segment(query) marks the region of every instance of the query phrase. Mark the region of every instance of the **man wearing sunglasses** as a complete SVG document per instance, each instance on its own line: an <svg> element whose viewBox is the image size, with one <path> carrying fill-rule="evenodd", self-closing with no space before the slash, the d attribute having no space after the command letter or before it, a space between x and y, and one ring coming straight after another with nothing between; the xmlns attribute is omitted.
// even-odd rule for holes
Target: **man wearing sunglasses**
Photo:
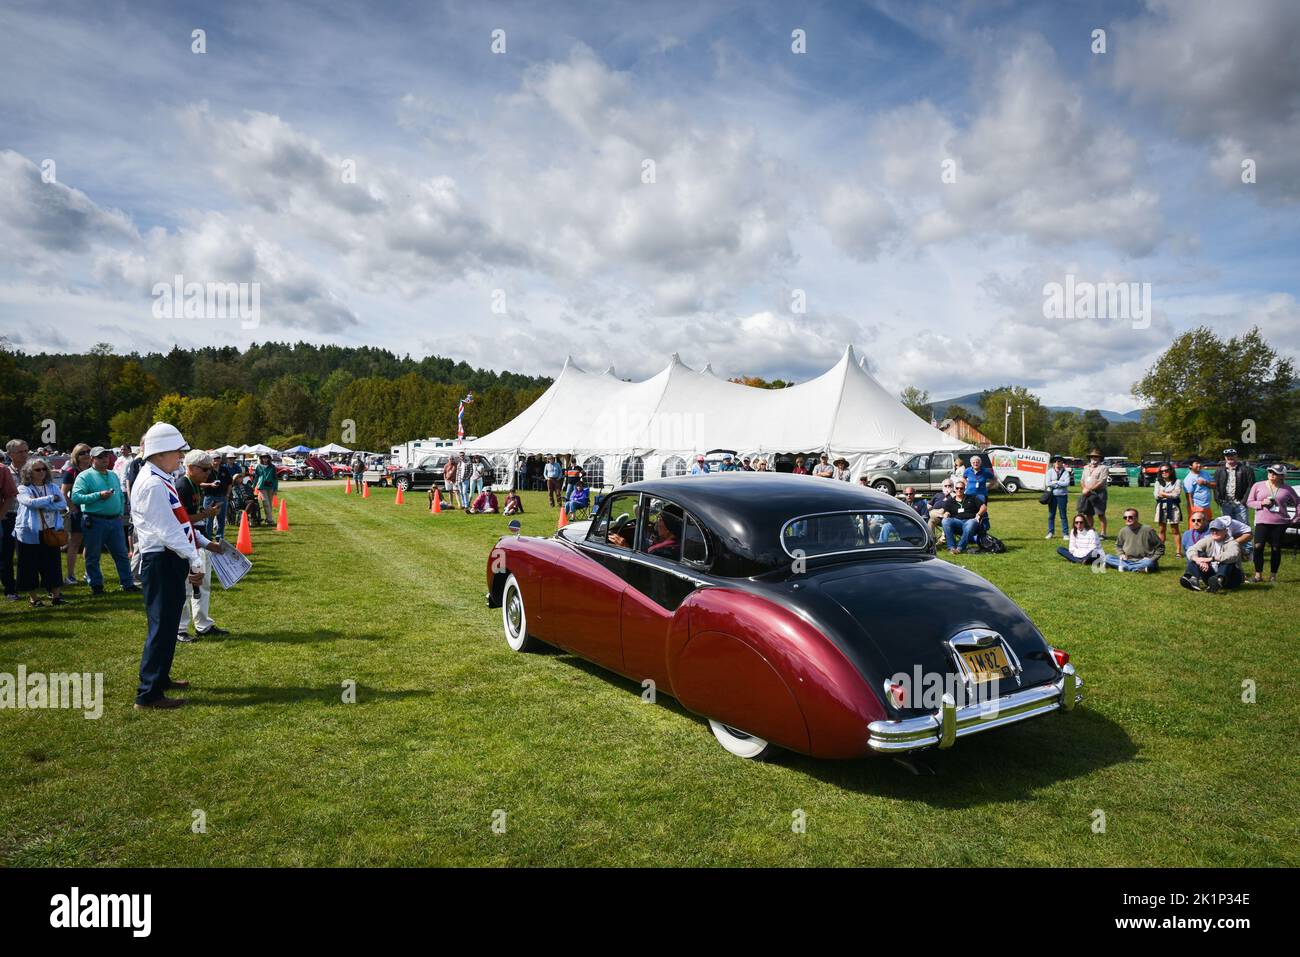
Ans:
<svg viewBox="0 0 1300 957"><path fill-rule="evenodd" d="M1121 571L1149 573L1158 570L1158 563L1164 552L1164 545L1153 528L1141 524L1137 509L1129 508L1123 512L1124 527L1117 535L1115 540L1117 555L1106 555L1106 564Z"/></svg>

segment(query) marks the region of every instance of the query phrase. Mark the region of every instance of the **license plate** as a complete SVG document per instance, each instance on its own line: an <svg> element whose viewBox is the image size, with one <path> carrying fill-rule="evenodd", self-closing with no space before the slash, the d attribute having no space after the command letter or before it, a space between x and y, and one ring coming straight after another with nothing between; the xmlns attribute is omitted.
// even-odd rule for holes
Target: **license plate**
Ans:
<svg viewBox="0 0 1300 957"><path fill-rule="evenodd" d="M994 644L987 647L960 650L960 654L974 682L979 683L1011 677L1012 671L1005 651L1001 644Z"/></svg>

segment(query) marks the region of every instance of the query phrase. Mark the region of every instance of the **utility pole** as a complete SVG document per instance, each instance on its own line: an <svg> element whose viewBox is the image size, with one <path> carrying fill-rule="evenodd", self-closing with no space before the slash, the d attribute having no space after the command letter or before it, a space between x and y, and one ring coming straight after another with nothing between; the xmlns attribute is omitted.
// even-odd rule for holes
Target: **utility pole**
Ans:
<svg viewBox="0 0 1300 957"><path fill-rule="evenodd" d="M1026 406L1022 404L1020 407L1022 414L1022 448L1027 448L1026 429Z"/></svg>
<svg viewBox="0 0 1300 957"><path fill-rule="evenodd" d="M1011 404L1007 401L1004 419L1004 444L1009 444L1009 419L1011 412Z"/></svg>

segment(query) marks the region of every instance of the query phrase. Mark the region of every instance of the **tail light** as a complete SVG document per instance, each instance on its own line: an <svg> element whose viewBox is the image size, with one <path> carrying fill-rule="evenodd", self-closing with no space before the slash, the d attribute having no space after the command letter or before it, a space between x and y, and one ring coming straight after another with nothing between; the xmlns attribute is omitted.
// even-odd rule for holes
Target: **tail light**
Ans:
<svg viewBox="0 0 1300 957"><path fill-rule="evenodd" d="M887 699L893 703L896 708L903 709L906 698L906 690L903 684L898 682L891 682L887 681L885 685Z"/></svg>
<svg viewBox="0 0 1300 957"><path fill-rule="evenodd" d="M1058 649L1053 648L1051 652L1056 661L1058 668L1062 668L1070 662L1070 656L1068 652Z"/></svg>

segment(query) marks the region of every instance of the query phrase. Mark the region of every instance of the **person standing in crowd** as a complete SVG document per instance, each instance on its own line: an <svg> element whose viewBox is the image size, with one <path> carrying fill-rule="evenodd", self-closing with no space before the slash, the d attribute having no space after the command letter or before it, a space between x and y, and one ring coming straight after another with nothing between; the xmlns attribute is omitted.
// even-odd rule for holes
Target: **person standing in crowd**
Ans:
<svg viewBox="0 0 1300 957"><path fill-rule="evenodd" d="M219 454L212 459L207 481L201 484L203 495L202 506L205 511L215 506L217 510L206 521L204 531L206 537L218 540L224 539L224 531L233 470L225 464L225 455Z"/></svg>
<svg viewBox="0 0 1300 957"><path fill-rule="evenodd" d="M470 495L470 486L472 479L472 465L462 450L457 459L457 466L456 477L458 497L458 508L468 509L472 503Z"/></svg>
<svg viewBox="0 0 1300 957"><path fill-rule="evenodd" d="M1176 557L1182 557L1183 550L1180 536L1181 510L1180 486L1172 464L1164 463L1160 467L1152 485L1155 502L1155 520L1161 542L1167 542L1167 526L1172 526L1174 537Z"/></svg>
<svg viewBox="0 0 1300 957"><path fill-rule="evenodd" d="M215 466L209 454L201 450L190 450L184 456L184 474L174 483L180 503L188 517L201 549L206 543L206 535L198 535L198 523L207 523L218 514L220 503L208 504L204 494L204 486ZM206 636L223 636L229 633L216 625L209 613L211 590L211 563L206 551L200 551L199 555L203 569L201 583L195 588L191 588L182 606L177 635L178 642L190 642ZM190 636L188 627L192 618L195 635ZM214 551L220 551L219 544Z"/></svg>
<svg viewBox="0 0 1300 957"><path fill-rule="evenodd" d="M518 459L516 465L516 478L514 488L516 490L524 490L526 481L528 461L526 456L521 455Z"/></svg>
<svg viewBox="0 0 1300 957"><path fill-rule="evenodd" d="M85 568L92 595L102 595L105 589L100 565L101 553L106 548L114 562L123 592L140 592L134 582L124 534L123 521L125 498L117 473L107 467L111 450L96 446L90 452L91 467L79 473L73 487L71 498L81 511L85 549Z"/></svg>
<svg viewBox="0 0 1300 957"><path fill-rule="evenodd" d="M66 604L61 592L63 583L60 556L60 544L50 541L50 533L64 532L63 513L67 507L66 500L54 481L47 461L39 456L27 460L20 475L15 533L18 551L18 590L29 592L29 603L34 607L43 606L37 591L43 588L50 596L54 605Z"/></svg>
<svg viewBox="0 0 1300 957"><path fill-rule="evenodd" d="M145 433L140 450L147 463L132 486L131 503L138 548L142 552L141 567L148 631L142 653L135 707L169 709L184 705L184 698L166 698L165 691L190 687L188 682L171 678L171 670L187 588L203 583L204 567L199 548L218 552L222 546L205 542L190 521L171 478L189 447L180 432L168 423L157 422Z"/></svg>
<svg viewBox="0 0 1300 957"><path fill-rule="evenodd" d="M708 474L710 471L703 454L697 454L695 461L690 470L690 475L695 476Z"/></svg>
<svg viewBox="0 0 1300 957"><path fill-rule="evenodd" d="M351 467L355 489L360 494L364 481L364 475L365 467L363 457L359 454L353 456Z"/></svg>
<svg viewBox="0 0 1300 957"><path fill-rule="evenodd" d="M1125 526L1116 537L1116 555L1107 555L1105 559L1107 565L1122 571L1147 573L1157 571L1159 559L1164 555L1164 544L1152 528L1141 524L1137 510L1129 507L1123 514Z"/></svg>
<svg viewBox="0 0 1300 957"><path fill-rule="evenodd" d="M1092 527L1091 521L1088 516L1080 514L1075 516L1072 529L1069 535L1068 547L1062 546L1057 549L1059 555L1072 563L1081 564L1091 564L1102 556L1099 537Z"/></svg>
<svg viewBox="0 0 1300 957"><path fill-rule="evenodd" d="M954 485L954 493L945 500L944 507L946 515L942 521L942 526L947 546L951 554L962 554L975 537L980 526L980 520L987 510L985 505L975 496L967 494L964 480L957 480ZM955 539L955 534L959 529L961 533L960 541Z"/></svg>
<svg viewBox="0 0 1300 957"><path fill-rule="evenodd" d="M1232 520L1225 516L1211 522L1208 535L1202 537L1187 552L1187 561L1184 575L1179 580L1183 587L1196 591L1204 590L1213 593L1239 587L1244 579L1241 567L1241 554L1238 543L1229 535L1227 525Z"/></svg>
<svg viewBox="0 0 1300 957"><path fill-rule="evenodd" d="M548 506L553 507L562 507L564 500L562 495L560 482L562 471L561 466L554 455L548 455L543 471L548 497Z"/></svg>
<svg viewBox="0 0 1300 957"><path fill-rule="evenodd" d="M272 507L273 497L277 494L278 486L278 477L276 469L269 454L263 452L259 457L259 463L253 474L254 489L261 502L263 515L268 523L274 521L274 511Z"/></svg>
<svg viewBox="0 0 1300 957"><path fill-rule="evenodd" d="M82 471L90 467L90 446L85 443L78 443L73 449L66 465L62 472L61 492L65 501L69 502L68 511L66 558L66 574L65 585L78 585L76 574L77 558L82 548L83 540L82 513L79 506L71 502L71 493L77 477Z"/></svg>
<svg viewBox="0 0 1300 957"><path fill-rule="evenodd" d="M1069 487L1072 481L1072 472L1065 467L1062 457L1058 455L1054 457L1046 479L1046 490L1051 496L1047 504L1048 512L1048 519L1046 539L1051 540L1055 535L1055 520L1059 513L1062 539L1068 538L1067 527L1067 512Z"/></svg>
<svg viewBox="0 0 1300 957"><path fill-rule="evenodd" d="M850 466L848 461L843 457L838 457L833 464L833 468L831 477L835 480L847 482L850 481Z"/></svg>
<svg viewBox="0 0 1300 957"><path fill-rule="evenodd" d="M1246 523L1249 519L1245 498L1255 481L1254 470L1239 460L1237 450L1234 448L1224 449L1224 464L1215 471L1213 478L1214 498L1220 508L1221 513L1229 516L1239 522Z"/></svg>
<svg viewBox="0 0 1300 957"><path fill-rule="evenodd" d="M471 455L471 484L470 491L471 501L475 502L483 491L488 477L484 457Z"/></svg>
<svg viewBox="0 0 1300 957"><path fill-rule="evenodd" d="M455 455L449 455L448 459L443 468L443 491L448 505L454 507L456 503L456 483L457 461Z"/></svg>
<svg viewBox="0 0 1300 957"><path fill-rule="evenodd" d="M1108 491L1108 468L1103 464L1101 451L1094 447L1088 454L1088 464L1081 469L1081 492L1078 504L1078 513L1095 520L1100 525L1099 538L1105 540L1107 531L1107 521L1106 514Z"/></svg>
<svg viewBox="0 0 1300 957"><path fill-rule="evenodd" d="M756 458L752 470L756 472L766 472L769 470L767 460L762 458Z"/></svg>
<svg viewBox="0 0 1300 957"><path fill-rule="evenodd" d="M131 565L133 576L133 584L141 586L140 571L140 553L135 544L134 528L131 517L130 502L132 488L145 462L139 446L135 455L127 465L124 470L125 479L123 483L125 515L125 520L128 550L131 558Z"/></svg>
<svg viewBox="0 0 1300 957"><path fill-rule="evenodd" d="M1280 567L1283 538L1286 527L1292 520L1292 516L1300 517L1300 497L1285 481L1286 468L1282 464L1276 463L1268 466L1266 480L1252 484L1245 505L1255 510L1255 534L1253 547L1254 583L1262 582L1264 551L1264 545L1268 545L1270 549L1270 582L1276 582Z"/></svg>
<svg viewBox="0 0 1300 957"><path fill-rule="evenodd" d="M1202 461L1198 456L1193 456L1189 463L1189 470L1183 481L1183 488L1187 496L1189 515L1199 512L1204 512L1207 522L1213 517L1211 505L1214 481L1202 473Z"/></svg>
<svg viewBox="0 0 1300 957"><path fill-rule="evenodd" d="M805 467L803 457L795 457L793 468L791 474L802 475L809 474Z"/></svg>
<svg viewBox="0 0 1300 957"><path fill-rule="evenodd" d="M28 447L25 441L15 438L6 443L8 462L0 465L0 534L0 581L2 581L6 600L16 602L19 598L14 566L17 550L17 540L15 536L15 528L18 510L18 488L21 472L28 458Z"/></svg>
<svg viewBox="0 0 1300 957"><path fill-rule="evenodd" d="M126 470L128 466L134 458L132 447L129 443L123 443L120 448L112 469L118 477L120 486L125 490L126 488Z"/></svg>
<svg viewBox="0 0 1300 957"><path fill-rule="evenodd" d="M817 464L813 467L812 474L816 477L829 478L833 478L835 472L834 467L830 464L828 454L823 452L819 457Z"/></svg>

